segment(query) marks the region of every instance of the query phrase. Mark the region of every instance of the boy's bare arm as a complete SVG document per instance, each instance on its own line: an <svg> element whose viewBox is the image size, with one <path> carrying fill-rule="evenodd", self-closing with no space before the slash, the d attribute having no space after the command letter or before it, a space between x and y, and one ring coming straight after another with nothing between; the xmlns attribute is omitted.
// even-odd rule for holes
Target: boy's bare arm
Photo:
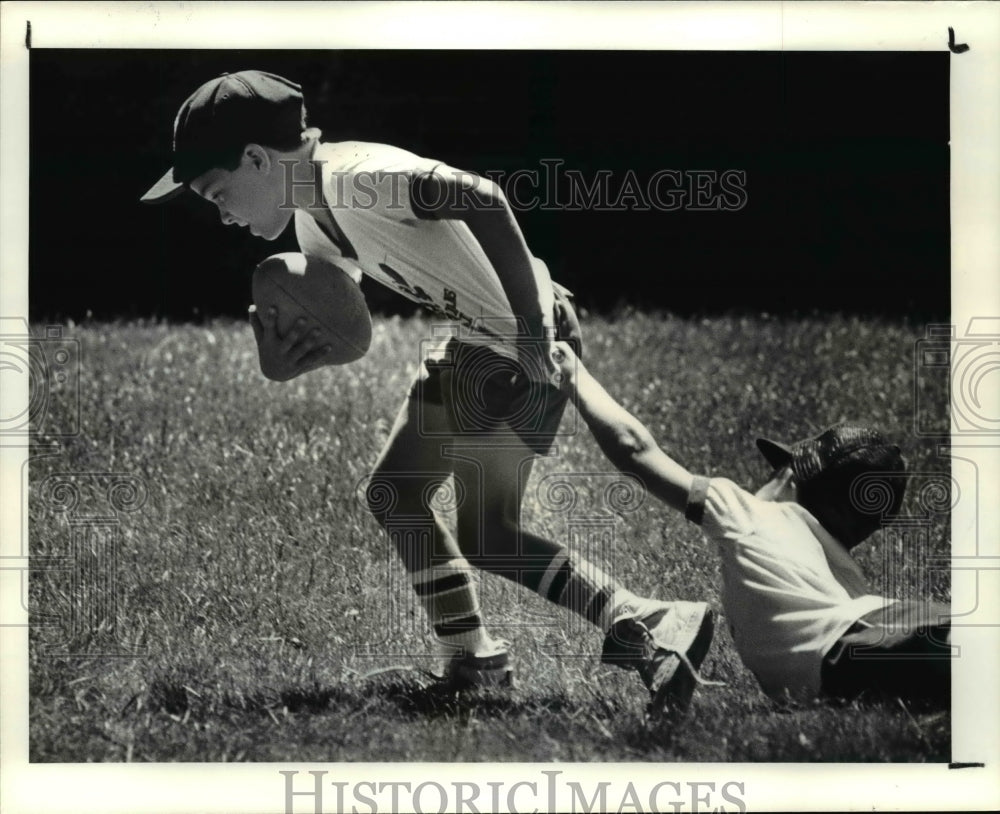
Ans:
<svg viewBox="0 0 1000 814"><path fill-rule="evenodd" d="M621 471L637 476L650 492L678 511L684 513L694 478L686 469L671 458L659 447L649 430L634 416L611 397L574 354L572 349L565 341L554 344L553 357L560 373L560 387L572 397L605 455Z"/></svg>
<svg viewBox="0 0 1000 814"><path fill-rule="evenodd" d="M554 298L548 274L534 263L526 242L502 191L497 184L486 178L441 167L416 178L411 193L411 205L418 217L440 219L462 219L479 243L498 276L514 313L525 320L529 339L554 339ZM545 352L541 359L548 371L555 372ZM533 351L540 347L540 342L529 343Z"/></svg>

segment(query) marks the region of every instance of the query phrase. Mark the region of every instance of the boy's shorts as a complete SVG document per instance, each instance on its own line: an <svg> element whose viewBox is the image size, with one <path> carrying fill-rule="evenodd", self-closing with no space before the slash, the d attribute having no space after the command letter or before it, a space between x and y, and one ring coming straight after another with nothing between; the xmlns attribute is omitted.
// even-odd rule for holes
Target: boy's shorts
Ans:
<svg viewBox="0 0 1000 814"><path fill-rule="evenodd" d="M536 454L544 455L552 448L568 398L555 385L530 380L520 375L512 386L511 381L519 369L516 362L484 345L470 343L453 336L431 357L424 359L409 396L427 404L442 405L447 409L448 425L446 432L440 428L420 427L430 435L447 433L451 437L478 436L512 430ZM582 359L582 340L579 322L569 290L553 282L556 338L568 342Z"/></svg>
<svg viewBox="0 0 1000 814"><path fill-rule="evenodd" d="M951 647L949 610L946 606L933 602L901 601L868 613L851 626L825 655L821 667L822 692L829 697L851 699L866 691L916 702L947 706L950 702Z"/></svg>

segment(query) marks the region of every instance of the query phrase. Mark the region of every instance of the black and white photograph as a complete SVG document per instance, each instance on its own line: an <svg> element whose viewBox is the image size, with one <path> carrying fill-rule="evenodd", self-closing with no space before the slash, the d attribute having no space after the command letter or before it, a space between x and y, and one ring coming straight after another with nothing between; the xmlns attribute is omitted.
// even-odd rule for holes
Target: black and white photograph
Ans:
<svg viewBox="0 0 1000 814"><path fill-rule="evenodd" d="M992 807L1000 803L996 767L999 534L995 506L1000 440L1000 112L1000 9L981 3L509 3L121 4L11 4L3 4L2 294L0 335L3 568L3 809L12 811L713 811Z"/></svg>

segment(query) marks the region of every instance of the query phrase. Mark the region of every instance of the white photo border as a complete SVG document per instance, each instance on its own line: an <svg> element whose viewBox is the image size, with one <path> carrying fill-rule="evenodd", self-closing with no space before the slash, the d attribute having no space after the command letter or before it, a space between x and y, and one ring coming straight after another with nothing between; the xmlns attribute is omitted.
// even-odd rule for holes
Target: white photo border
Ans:
<svg viewBox="0 0 1000 814"><path fill-rule="evenodd" d="M140 48L386 48L750 50L941 51L947 49L949 27L970 50L951 56L952 322L961 332L972 317L1000 317L1000 5L984 2L894 3L780 2L690 3L377 3L39 3L5 2L2 6L0 192L0 307L4 315L28 315L28 25L32 48ZM957 626L952 634L964 653L955 669L952 761L986 766L957 769L946 765L790 764L99 764L28 764L27 613L12 596L2 600L1 807L4 812L168 812L197 811L284 812L284 779L278 770L326 770L328 779L420 782L427 779L545 783L544 771L562 771L561 781L576 780L590 787L597 778L612 782L607 799L620 801L626 783L646 789L662 781L743 783L742 798L750 810L938 810L999 807L1000 657L996 570L977 575L981 605L974 624ZM1000 484L997 447L955 438L955 446L979 468L979 517L959 507L952 519L954 531L979 527L970 549L953 543L956 567L978 557L998 568L1000 531L994 498ZM0 447L0 537L3 557L20 557L26 499L20 488L26 448ZM0 396L5 406L27 403L27 392L8 386ZM971 583L955 578L954 592ZM305 800L295 810L310 810Z"/></svg>

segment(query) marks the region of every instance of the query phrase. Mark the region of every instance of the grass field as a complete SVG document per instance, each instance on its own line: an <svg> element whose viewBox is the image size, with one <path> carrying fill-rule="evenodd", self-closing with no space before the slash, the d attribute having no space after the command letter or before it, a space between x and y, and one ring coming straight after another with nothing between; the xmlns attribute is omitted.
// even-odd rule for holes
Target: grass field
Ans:
<svg viewBox="0 0 1000 814"><path fill-rule="evenodd" d="M406 586L381 530L367 512L358 487L374 460L419 361L417 348L430 324L419 320L379 319L370 353L354 366L318 371L283 385L262 379L248 326L222 321L205 325L85 324L67 331L82 345L81 432L57 454L31 461L29 494L31 554L35 557L67 557L82 520L107 510L108 472L129 475L142 496L104 537L118 541L111 563L116 575L104 630L72 636L67 620L94 604L70 571L35 571L31 582L30 755L33 761L948 761L951 722L947 713L918 714L898 705L778 708L765 698L735 654L718 601L718 564L697 530L650 499L615 522L611 568L633 590L666 598L708 599L719 612L718 634L702 671L727 685L698 690L688 722L671 733L647 727L639 678L597 663L600 635L499 578L485 577L481 588L487 617L497 632L513 640L518 682L516 689L442 698L413 671L370 673L399 663L429 666L422 614ZM823 316L795 319L728 317L689 319L623 313L585 321L589 368L688 468L755 487L767 473L752 447L755 432L794 439L843 418L868 419L896 436L913 471L947 473L931 442L911 435L915 405L913 352L924 326L900 321ZM560 455L537 462L526 496L525 523L544 534L567 540L567 516L543 510L537 487L548 474L568 473L596 494L613 471L584 430L560 444ZM948 574L921 572L911 547L879 533L857 553L874 586L895 596L949 596ZM918 544L937 554L949 551L947 514L932 515ZM75 482L81 502L69 510L54 478ZM924 390L920 403L943 407L946 393ZM53 426L71 402L49 404ZM143 655L110 657L109 643ZM906 498L908 511L918 513L916 483Z"/></svg>

